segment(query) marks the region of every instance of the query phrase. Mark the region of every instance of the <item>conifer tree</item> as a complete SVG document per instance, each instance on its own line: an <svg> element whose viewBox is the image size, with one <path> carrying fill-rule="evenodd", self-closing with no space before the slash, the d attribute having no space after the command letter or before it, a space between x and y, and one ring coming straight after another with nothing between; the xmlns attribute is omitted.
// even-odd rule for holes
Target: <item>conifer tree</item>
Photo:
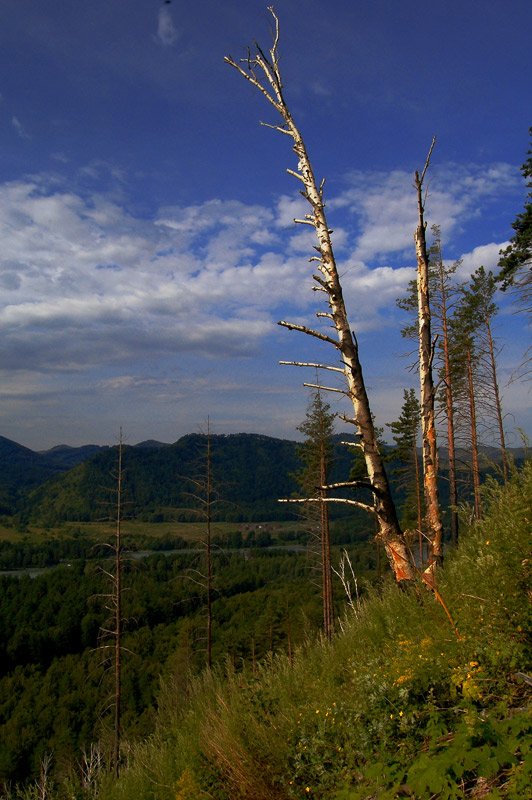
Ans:
<svg viewBox="0 0 532 800"><path fill-rule="evenodd" d="M453 389L454 417L458 429L456 433L466 458L470 455L472 468L474 503L474 511L476 519L482 518L482 506L480 488L479 446L477 408L482 395L481 387L483 378L480 368L479 340L477 335L481 322L478 306L472 295L462 290L462 295L450 323L450 345L449 349Z"/></svg>
<svg viewBox="0 0 532 800"><path fill-rule="evenodd" d="M527 311L530 315L530 295L532 288L532 155L532 148L527 151L528 157L521 167L521 172L526 181L528 191L523 212L517 215L515 221L511 224L516 234L510 239L511 243L505 250L500 252L499 266L501 270L497 279L503 283L503 289L513 286L517 287L522 300L525 304ZM529 130L532 143L532 126Z"/></svg>
<svg viewBox="0 0 532 800"><path fill-rule="evenodd" d="M437 351L439 355L439 363L438 374L443 383L443 396L441 405L446 421L445 431L448 450L451 540L456 547L458 540L458 502L457 471L454 422L453 389L450 361L449 344L449 320L456 300L457 288L452 279L461 262L456 260L450 267L444 264L442 252L441 233L439 226L433 225L431 229L434 239L429 251L433 275L431 301L434 334L437 338Z"/></svg>
<svg viewBox="0 0 532 800"><path fill-rule="evenodd" d="M423 563L423 529L424 505L420 466L417 448L421 417L421 409L414 388L402 391L404 400L400 416L398 420L389 424L396 445L389 457L400 462L401 466L394 469L392 477L399 487L406 490L406 494L401 521L404 529L414 527L417 532L420 565Z"/></svg>
<svg viewBox="0 0 532 800"><path fill-rule="evenodd" d="M332 441L335 414L330 412L330 405L323 401L320 390L318 388L312 395L308 406L305 421L296 429L305 436L305 441L298 448L298 454L304 465L295 476L305 496L321 500L318 505L319 517L318 521L322 583L323 613L323 628L326 638L330 639L334 628L334 613L328 506L325 500L327 493L328 474L332 458ZM315 515L315 505L309 504L308 512L312 519Z"/></svg>
<svg viewBox="0 0 532 800"><path fill-rule="evenodd" d="M514 294L516 302L520 308L528 317L530 322L532 318L532 146L527 152L528 157L522 165L521 170L528 192L526 196L523 212L517 215L515 220L512 224L515 234L510 240L510 244L505 250L501 250L498 265L501 269L496 281L501 282L503 291L509 290ZM518 372L528 376L532 359L530 346L526 351L521 365ZM532 144L532 126L529 131Z"/></svg>
<svg viewBox="0 0 532 800"><path fill-rule="evenodd" d="M486 419L484 425L485 429L490 427L490 418L493 419L496 437L500 446L504 480L508 482L508 465L499 382L497 374L497 349L492 330L492 322L497 313L498 308L494 300L496 289L496 282L492 272L486 272L485 268L481 265L472 276L468 286L464 287L464 291L467 302L471 307L476 306L478 317L478 324L477 333L479 340L477 350L485 366L483 372L486 377L486 392L487 396L485 406Z"/></svg>
<svg viewBox="0 0 532 800"><path fill-rule="evenodd" d="M220 502L219 486L214 479L212 461L212 440L210 419L207 418L206 427L202 434L202 443L200 449L196 474L187 478L194 488L188 493L195 503L197 513L204 523L204 531L201 542L203 549L203 564L197 568L190 570L187 576L200 587L204 594L206 619L206 664L209 669L212 665L212 628L213 576L212 557L213 543L212 539L213 527L213 514L215 505Z"/></svg>

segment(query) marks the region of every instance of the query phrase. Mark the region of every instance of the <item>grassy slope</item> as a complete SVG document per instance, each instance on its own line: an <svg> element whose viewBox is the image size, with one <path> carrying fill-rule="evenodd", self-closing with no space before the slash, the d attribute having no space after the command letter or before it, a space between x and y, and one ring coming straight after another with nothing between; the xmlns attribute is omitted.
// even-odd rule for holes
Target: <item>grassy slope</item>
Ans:
<svg viewBox="0 0 532 800"><path fill-rule="evenodd" d="M392 584L363 604L331 646L316 642L297 654L292 666L284 657L261 667L259 675L227 673L206 675L194 683L186 701L171 683L161 689L158 727L152 739L137 749L118 784L103 786L99 797L152 800L196 800L200 798L260 800L309 797L348 800L379 797L452 798L487 792L486 797L532 798L532 717L529 708L532 690L516 673L532 673L531 554L532 466L530 462L506 490L491 488L489 517L464 536L459 551L450 555L438 587L459 632L457 637L442 606L425 590L402 592Z"/></svg>
<svg viewBox="0 0 532 800"><path fill-rule="evenodd" d="M530 462L506 489L491 488L489 517L464 535L459 550L449 556L438 586L459 635L455 631L442 605L422 587L405 592L390 584L349 615L334 643L312 642L297 653L291 665L284 656L262 665L257 673L213 672L195 680L185 694L183 676L178 674L161 687L157 726L152 738L130 750L119 782L104 777L97 795L100 800L279 800L310 797L331 800L488 797L493 798L532 798L532 688L517 673L532 674L532 466ZM96 785L56 797L94 798Z"/></svg>

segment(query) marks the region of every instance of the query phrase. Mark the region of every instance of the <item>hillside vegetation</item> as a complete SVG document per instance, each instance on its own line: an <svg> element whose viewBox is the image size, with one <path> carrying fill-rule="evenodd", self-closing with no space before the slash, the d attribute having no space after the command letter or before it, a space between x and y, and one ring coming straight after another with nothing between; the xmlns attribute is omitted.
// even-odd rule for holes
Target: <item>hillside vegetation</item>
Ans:
<svg viewBox="0 0 532 800"><path fill-rule="evenodd" d="M41 455L0 437L0 522L25 533L28 527L53 528L68 522L102 522L114 511L117 447L99 448L92 445L76 448L59 446ZM298 489L294 476L301 467L299 443L256 434L211 435L212 465L222 502L216 504L215 518L229 522L293 519L298 516L296 509L279 504L278 498L289 496ZM206 438L199 434L188 434L169 446L154 441L123 447L125 504L127 519L156 523L197 521L190 478L201 473ZM354 452L341 443L346 434L336 434L333 438L333 454L329 476L332 482L345 480L353 465ZM399 508L405 501L405 483L394 476L399 463L392 449L384 445L394 500ZM440 495L443 506L447 506L448 490L446 453L442 452ZM492 448L485 448L487 458L480 464L483 477L492 471L500 453ZM467 500L471 494L471 473L465 462L461 472L461 496ZM345 516L346 508L338 506L329 509L332 517ZM367 529L365 515L355 514L358 529ZM523 449L515 449L512 453L517 464L523 460Z"/></svg>
<svg viewBox="0 0 532 800"><path fill-rule="evenodd" d="M128 765L118 782L103 777L97 797L107 800L198 800L280 800L309 797L348 800L407 798L532 798L532 688L528 677L532 670L532 530L532 465L529 461L505 489L492 484L487 487L489 514L464 535L458 550L448 554L439 582L439 599L421 585L407 592L390 583L347 611L342 630L330 645L318 640L306 644L290 659L284 655L265 661L255 675L249 667L240 672L231 664L192 680L185 692L182 681L168 680L161 687L155 733L123 754Z"/></svg>

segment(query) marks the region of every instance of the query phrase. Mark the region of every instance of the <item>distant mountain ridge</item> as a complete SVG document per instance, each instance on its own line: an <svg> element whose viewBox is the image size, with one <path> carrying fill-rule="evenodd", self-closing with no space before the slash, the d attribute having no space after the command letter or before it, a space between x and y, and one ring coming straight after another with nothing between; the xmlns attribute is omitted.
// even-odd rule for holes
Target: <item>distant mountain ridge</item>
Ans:
<svg viewBox="0 0 532 800"><path fill-rule="evenodd" d="M0 514L9 515L20 513L28 521L52 525L62 521L86 521L100 519L108 514L112 497L117 448L91 444L75 447L62 444L37 453L4 437L0 437ZM289 514L293 509L278 504L278 497L288 497L298 489L293 475L300 469L296 442L257 434L212 435L212 464L215 483L220 485L224 503L217 506L218 514L225 519L275 519ZM147 521L169 519L196 519L192 509L190 476L201 473L201 456L206 438L200 434L187 434L172 444L149 439L132 446L124 445L124 485L127 493L128 514ZM347 437L344 433L334 435L335 458L329 481L346 480L354 455L340 442ZM501 461L497 448L483 447L486 457L495 462ZM526 456L522 447L511 451L517 461ZM446 469L447 453L442 449L440 456L442 472ZM446 502L446 482L442 480L442 503ZM398 502L402 502L401 492L394 489Z"/></svg>
<svg viewBox="0 0 532 800"><path fill-rule="evenodd" d="M288 496L297 489L293 475L300 467L297 452L297 443L257 434L211 435L211 465L214 485L223 501L216 503L215 512L222 519L272 519L290 516L290 510L278 504L278 497ZM149 521L178 518L197 522L198 516L193 509L198 505L190 495L198 492L188 478L205 474L204 453L206 438L199 434L187 434L173 444L143 443L136 446L123 445L122 452L124 501L129 516ZM102 449L67 471L62 472L31 491L24 500L23 512L26 519L35 523L52 525L62 521L87 521L100 519L113 514L114 490L116 484L117 446Z"/></svg>
<svg viewBox="0 0 532 800"><path fill-rule="evenodd" d="M50 479L65 472L101 452L109 449L109 447L90 444L75 447L64 444L60 444L44 451L35 451L0 435L0 514L9 514L15 511L21 498ZM163 447L168 445L148 439L135 447Z"/></svg>

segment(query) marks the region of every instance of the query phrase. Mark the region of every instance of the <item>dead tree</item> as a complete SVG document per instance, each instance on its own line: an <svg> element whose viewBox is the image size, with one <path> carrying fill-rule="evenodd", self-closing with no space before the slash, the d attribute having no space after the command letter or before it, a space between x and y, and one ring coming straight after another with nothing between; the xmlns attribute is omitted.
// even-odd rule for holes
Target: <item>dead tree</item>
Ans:
<svg viewBox="0 0 532 800"><path fill-rule="evenodd" d="M431 321L429 295L429 260L426 243L426 224L424 217L423 185L435 141L434 137L422 174L416 171L414 186L416 190L418 210L418 226L415 232L415 242L417 262L418 327L419 339L419 371L421 391L421 408L423 459L423 467L427 525L431 542L431 558L428 569L433 572L434 567L443 564L443 531L437 481L438 475L438 459L434 403L434 387L432 369L434 350L431 334Z"/></svg>
<svg viewBox="0 0 532 800"><path fill-rule="evenodd" d="M204 533L200 541L203 548L203 563L187 571L185 576L203 590L206 616L206 665L209 669L212 665L212 633L213 615L212 611L213 597L213 517L215 505L221 502L219 486L214 479L212 463L212 435L209 416L206 421L206 427L201 433L202 441L199 452L197 474L187 478L193 489L186 493L194 502L196 512L204 524Z"/></svg>
<svg viewBox="0 0 532 800"><path fill-rule="evenodd" d="M354 444L361 449L367 466L368 480L363 482L350 482L351 488L358 488L359 484L372 492L374 500L371 504L351 499L319 498L318 502L347 502L375 515L378 521L378 537L383 543L397 581L413 580L415 575L402 532L400 528L381 454L378 447L360 361L356 337L350 328L331 240L331 232L325 215L324 180L318 187L304 141L285 99L279 65L279 21L272 7L268 7L274 21L273 43L268 56L255 41L253 51L248 50L247 57L236 62L230 55L223 59L263 95L281 117L282 123L268 126L289 137L293 142L293 149L298 160L296 171L288 168L287 172L303 184L301 193L308 202L311 210L305 217L293 222L314 227L319 244L315 248L318 254L310 260L317 265L317 271L313 276L315 283L314 290L324 292L328 311L318 312L318 316L331 321L337 338L305 326L282 321L278 323L290 330L297 330L331 345L338 353L340 366L316 365L320 369L328 369L344 376L346 389L331 389L345 394L352 403L354 415L349 419L356 427L359 440Z"/></svg>
<svg viewBox="0 0 532 800"><path fill-rule="evenodd" d="M109 662L112 672L114 685L109 705L114 709L114 716L112 754L111 759L115 776L118 777L120 768L121 720L121 683L122 671L121 654L123 649L122 644L123 616L122 605L123 587L122 582L123 560L122 533L123 505L123 447L122 428L120 428L117 464L115 475L116 485L112 491L115 495L115 528L114 543L109 542L104 545L110 552L112 557L112 566L108 569L102 568L103 573L109 581L110 591L102 595L105 601L105 607L109 614L108 619L100 629L100 643L98 648L104 655L105 661Z"/></svg>
<svg viewBox="0 0 532 800"><path fill-rule="evenodd" d="M434 257L435 283L437 287L436 314L440 329L441 373L443 377L445 398L444 402L448 451L451 531L451 542L455 547L458 543L459 524L456 457L453 388L449 349L449 314L451 307L451 296L457 291L450 286L450 275L454 274L460 262L455 262L452 267L446 267L443 262L440 229L437 225L432 225L432 231L435 237L431 251ZM434 303L431 310L434 315Z"/></svg>

